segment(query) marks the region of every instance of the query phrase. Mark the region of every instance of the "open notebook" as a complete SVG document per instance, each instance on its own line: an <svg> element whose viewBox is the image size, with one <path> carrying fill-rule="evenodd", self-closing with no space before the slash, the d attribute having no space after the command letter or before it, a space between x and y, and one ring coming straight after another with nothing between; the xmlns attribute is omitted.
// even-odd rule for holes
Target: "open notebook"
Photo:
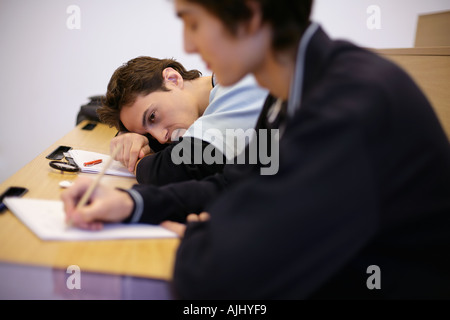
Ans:
<svg viewBox="0 0 450 320"><path fill-rule="evenodd" d="M68 152L73 159L81 170L82 172L89 173L100 173L103 168L103 166L107 163L110 156L105 154L94 152L82 150L73 149ZM130 173L126 167L118 161L114 160L104 174L128 177L135 177L134 174ZM84 163L93 161L100 159L103 161L98 164L90 166L85 166Z"/></svg>
<svg viewBox="0 0 450 320"><path fill-rule="evenodd" d="M34 233L42 240L68 240L72 241L81 240L131 239L140 238L175 238L176 234L160 226L155 225L137 224L105 224L103 229L99 231L94 231L82 230L74 227L66 228L65 215L62 201L27 198L11 197L6 197L4 202L8 208L15 215Z"/></svg>

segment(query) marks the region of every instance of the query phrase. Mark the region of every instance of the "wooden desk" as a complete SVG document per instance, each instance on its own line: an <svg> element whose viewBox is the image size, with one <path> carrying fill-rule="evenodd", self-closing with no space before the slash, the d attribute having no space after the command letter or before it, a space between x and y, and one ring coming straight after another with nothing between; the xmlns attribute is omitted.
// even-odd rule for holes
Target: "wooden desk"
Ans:
<svg viewBox="0 0 450 320"><path fill-rule="evenodd" d="M179 239L145 239L94 241L42 241L36 236L10 212L7 211L0 216L0 261L65 269L71 265L78 265L82 271L98 272L142 277L166 280L171 280L176 248L179 243ZM59 199L62 190L59 186L59 182L63 180L74 180L79 174L66 173L62 174L49 166L45 156L59 145L67 145L74 148L105 153L109 153L109 143L116 133L114 129L100 123L90 132L80 128L85 125L85 120L63 137L50 146L37 157L0 185L0 193L13 185L26 187L30 191L23 197L49 199ZM135 178L105 176L102 182L116 187L127 188L136 183Z"/></svg>
<svg viewBox="0 0 450 320"><path fill-rule="evenodd" d="M396 63L409 73L423 91L430 101L450 141L450 47L435 47L433 48L414 48L392 49L385 49L373 50Z"/></svg>
<svg viewBox="0 0 450 320"><path fill-rule="evenodd" d="M450 28L450 11L439 12L419 15L417 25L415 40L415 47L427 47L446 46L450 46L450 36L448 31Z"/></svg>

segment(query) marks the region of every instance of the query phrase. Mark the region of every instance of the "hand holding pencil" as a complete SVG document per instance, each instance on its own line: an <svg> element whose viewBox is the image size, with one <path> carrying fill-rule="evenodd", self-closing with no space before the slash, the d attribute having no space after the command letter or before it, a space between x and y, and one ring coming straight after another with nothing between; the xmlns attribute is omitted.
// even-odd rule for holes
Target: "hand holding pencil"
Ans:
<svg viewBox="0 0 450 320"><path fill-rule="evenodd" d="M98 185L100 181L104 175L106 171L110 166L113 161L119 150L119 148L115 148L112 153L110 157L104 166L102 170L95 180L89 187L77 205L77 209L79 209L83 207L87 202L92 194L92 193Z"/></svg>
<svg viewBox="0 0 450 320"><path fill-rule="evenodd" d="M105 165L101 173L97 175L95 180L85 176L81 176L75 180L74 184L69 188L62 192L61 196L66 214L66 222L71 226L77 227L90 230L100 230L105 222L120 222L130 215L134 205L133 201L128 193L121 191L109 186L103 185L99 183L113 159L117 150L116 148Z"/></svg>

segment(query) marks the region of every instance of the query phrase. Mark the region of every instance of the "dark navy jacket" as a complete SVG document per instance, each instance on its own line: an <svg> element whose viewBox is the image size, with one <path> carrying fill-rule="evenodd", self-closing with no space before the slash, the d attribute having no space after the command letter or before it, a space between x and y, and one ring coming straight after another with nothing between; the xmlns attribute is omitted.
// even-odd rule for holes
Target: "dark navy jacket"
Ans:
<svg viewBox="0 0 450 320"><path fill-rule="evenodd" d="M224 174L201 182L204 188L190 190L192 198L183 202L188 191L172 189L176 202L167 201L166 205L172 209L196 212L206 209L211 215L210 222L189 224L178 251L174 273L174 287L181 298L198 299L419 299L450 298L450 147L449 142L429 102L409 76L397 66L373 53L343 41L332 41L319 27L307 47L303 85L301 102L293 116L288 120L280 142L280 165L278 174L265 176L248 166L225 166ZM259 126L267 117L270 97L260 117ZM201 197L216 199L206 207L200 203ZM381 288L371 288L375 281ZM157 197L165 198L161 190Z"/></svg>

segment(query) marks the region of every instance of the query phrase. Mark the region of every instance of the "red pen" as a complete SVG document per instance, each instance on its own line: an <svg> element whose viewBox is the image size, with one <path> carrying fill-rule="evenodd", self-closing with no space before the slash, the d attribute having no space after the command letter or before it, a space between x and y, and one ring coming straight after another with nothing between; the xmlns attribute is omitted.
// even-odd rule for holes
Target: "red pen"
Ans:
<svg viewBox="0 0 450 320"><path fill-rule="evenodd" d="M102 159L97 159L99 160L94 160L89 162L85 162L84 165L85 166L90 166L95 165L101 163L102 163Z"/></svg>

